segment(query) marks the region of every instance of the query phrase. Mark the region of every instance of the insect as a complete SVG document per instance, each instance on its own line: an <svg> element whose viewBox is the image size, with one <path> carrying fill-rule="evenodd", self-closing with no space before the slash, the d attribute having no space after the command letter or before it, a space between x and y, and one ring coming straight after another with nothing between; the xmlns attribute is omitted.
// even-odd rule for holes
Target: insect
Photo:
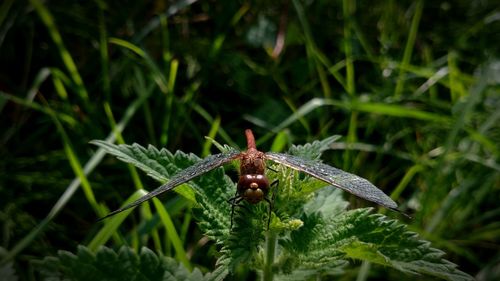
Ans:
<svg viewBox="0 0 500 281"><path fill-rule="evenodd" d="M367 180L355 175L316 161L309 160L287 154L271 152L262 152L257 150L254 137L251 130L247 129L245 133L247 141L247 150L243 152L237 151L212 155L189 167L175 175L166 183L135 201L106 215L101 220L136 206L176 187L190 180L233 160L240 160L240 173L235 197L228 200L233 206L233 214L234 212L234 205L244 200L252 204L258 203L264 200L269 203L271 209L271 203L267 197L270 189L270 184L268 179L265 174L266 166L266 160L270 160L277 163L302 172L362 198L398 212L397 205L393 200Z"/></svg>

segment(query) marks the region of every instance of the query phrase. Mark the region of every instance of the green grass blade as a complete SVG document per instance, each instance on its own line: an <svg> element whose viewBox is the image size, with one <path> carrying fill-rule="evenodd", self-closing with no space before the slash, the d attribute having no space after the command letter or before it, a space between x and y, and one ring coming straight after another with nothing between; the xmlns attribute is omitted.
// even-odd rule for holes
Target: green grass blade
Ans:
<svg viewBox="0 0 500 281"><path fill-rule="evenodd" d="M101 70L102 76L101 74L102 84L102 90L108 102L111 100L111 81L110 77L109 70L110 61L108 51L108 38L106 26L106 22L104 12L105 14L104 8L105 10L104 4L98 1L96 1L98 5L99 11L99 19L98 23L99 33L99 50L101 66Z"/></svg>
<svg viewBox="0 0 500 281"><path fill-rule="evenodd" d="M112 130L115 134L117 143L120 144L125 144L125 142L121 133L116 128L116 123L110 106L108 102L104 103L104 109ZM133 165L129 164L128 163L128 167L135 186L137 190L140 190L144 188L136 169Z"/></svg>
<svg viewBox="0 0 500 281"><path fill-rule="evenodd" d="M416 174L421 172L424 171L424 167L419 164L417 164L408 169L403 177L390 196L393 200L397 200L400 196L401 194L406 188L410 182Z"/></svg>
<svg viewBox="0 0 500 281"><path fill-rule="evenodd" d="M289 146L289 132L286 130L282 130L284 131L280 131L275 137L271 146L270 151L275 152L280 152L284 151L287 146L288 144Z"/></svg>
<svg viewBox="0 0 500 281"><path fill-rule="evenodd" d="M186 268L191 269L192 267L188 259L181 240L173 223L167 211L163 205L160 200L155 197L152 199L156 209L165 228L166 229L169 241L171 242L176 252L176 255L179 260Z"/></svg>
<svg viewBox="0 0 500 281"><path fill-rule="evenodd" d="M308 60L312 68L316 69L322 88L324 97L329 99L331 96L331 89L321 64L318 61L315 54L320 51L317 47L308 22L306 18L304 9L300 1L296 0L292 0L293 4L303 30L305 38L306 47L307 55L313 60Z"/></svg>
<svg viewBox="0 0 500 281"><path fill-rule="evenodd" d="M171 61L169 74L169 78L167 86L167 90L164 94L166 95L165 100L165 116L163 122L162 129L162 133L160 138L160 142L161 146L166 146L168 142L168 138L170 131L170 126L173 108L175 82L177 77L177 73L179 61L175 59Z"/></svg>
<svg viewBox="0 0 500 281"><path fill-rule="evenodd" d="M353 61L352 48L351 23L352 19L351 18L353 13L355 1L343 0L342 4L343 8L344 28L344 48L346 64L347 93L352 96L355 95L355 77Z"/></svg>
<svg viewBox="0 0 500 281"><path fill-rule="evenodd" d="M125 219L134 209L129 209L103 221L102 222L104 225L98 233L96 234L88 245L88 248L92 251L97 251L100 246L104 246L109 239L117 232L118 228L122 223ZM123 206L133 202L143 196L147 194L148 192L142 189L135 191L122 205Z"/></svg>
<svg viewBox="0 0 500 281"><path fill-rule="evenodd" d="M192 104L191 106L196 113L197 113L211 125L214 121L215 123L215 118L210 115L207 111L197 104ZM224 142L231 146L232 147L238 147L238 144L233 141L232 139L222 127L220 127L218 131L218 133Z"/></svg>
<svg viewBox="0 0 500 281"><path fill-rule="evenodd" d="M457 102L463 97L467 95L467 91L465 89L462 79L460 79L460 71L457 66L457 57L458 55L454 52L450 52L448 55L449 80L451 100L454 105Z"/></svg>
<svg viewBox="0 0 500 281"><path fill-rule="evenodd" d="M295 112L283 121L272 130L274 132L278 132L295 122L304 116L321 107L326 106L331 106L345 109L346 110L352 110L389 116L408 118L439 123L451 124L452 119L446 116L420 110L395 104L391 104L354 101L350 103L329 99L314 98L302 106ZM267 139L269 136L265 135Z"/></svg>
<svg viewBox="0 0 500 281"><path fill-rule="evenodd" d="M202 157L205 157L209 155L210 153L210 149L213 143L211 140L210 139L213 139L214 139L220 127L221 120L219 116L217 116L212 124L212 125L208 134L209 139L207 139L205 141L203 147L202 153Z"/></svg>
<svg viewBox="0 0 500 281"><path fill-rule="evenodd" d="M149 68L153 75L153 79L156 83L162 92L163 94L168 93L168 84L167 80L152 58L143 50L139 47L125 40L117 38L109 38L109 43L117 45L125 48L133 52L143 59L146 64Z"/></svg>
<svg viewBox="0 0 500 281"><path fill-rule="evenodd" d="M35 102L20 98L10 94L0 91L0 98L2 98L23 106L43 113L48 115L50 114L48 109L41 105ZM62 113L58 112L53 113L58 117L58 119L72 127L77 125L79 121L75 120L72 116Z"/></svg>
<svg viewBox="0 0 500 281"><path fill-rule="evenodd" d="M119 144L125 144L122 133L116 130L116 124L110 105L106 102L104 104L104 108L113 132L115 132L118 145ZM144 188L141 180L136 168L132 164L127 164L130 173L135 186L137 190L143 190ZM141 205L142 210L144 215L146 219L150 219L152 216L151 208L149 202ZM156 249L161 249L161 244L158 232L155 228L151 231L151 235L155 244Z"/></svg>
<svg viewBox="0 0 500 281"><path fill-rule="evenodd" d="M11 260L13 258L28 246L44 231L47 226L64 207L72 197L80 185L81 183L79 178L77 176L70 184L49 212L47 216L29 233L18 242L14 246L2 259L1 263ZM139 107L149 96L143 96L139 98L128 107L124 115L116 128L117 131L123 131L126 126ZM84 176L90 174L98 164L99 164L106 154L104 149L100 148L96 152L85 165L83 169ZM105 140L107 142L115 142L115 133L111 132Z"/></svg>
<svg viewBox="0 0 500 281"><path fill-rule="evenodd" d="M418 0L415 5L415 12L412 20L408 37L405 47L402 62L401 61L402 68L400 69L398 78L394 94L396 98L400 98L403 91L406 78L405 77L405 67L410 64L410 62L415 42L422 13L424 4L424 0Z"/></svg>
<svg viewBox="0 0 500 281"><path fill-rule="evenodd" d="M63 40L59 32L55 22L52 16L49 11L40 0L30 0L30 2L33 6L43 22L47 28L50 35L59 52L59 54L74 83L76 87L76 91L79 96L82 100L87 106L88 100L88 94L86 90L82 79L79 73L75 63L72 58L69 52L64 45Z"/></svg>
<svg viewBox="0 0 500 281"><path fill-rule="evenodd" d="M357 122L358 112L354 110L350 112L350 117L348 130L347 135L347 142L350 143L356 143L358 138L357 137L357 126L358 128ZM343 169L346 170L350 170L350 166L352 165L353 157L353 153L350 149L346 149L344 153Z"/></svg>
<svg viewBox="0 0 500 281"><path fill-rule="evenodd" d="M379 103L367 102L354 102L349 105L353 108L352 109L365 112L384 115L398 117L408 118L420 120L425 121L433 121L431 122L450 124L452 119L447 116L428 112L400 105L394 104Z"/></svg>

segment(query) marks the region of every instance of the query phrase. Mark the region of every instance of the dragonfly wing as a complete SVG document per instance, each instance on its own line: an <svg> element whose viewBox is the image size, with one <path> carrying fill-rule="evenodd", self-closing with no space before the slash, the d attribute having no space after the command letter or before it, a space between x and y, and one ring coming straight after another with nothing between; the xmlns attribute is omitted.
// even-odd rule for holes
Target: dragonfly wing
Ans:
<svg viewBox="0 0 500 281"><path fill-rule="evenodd" d="M136 206L176 187L184 183L209 171L221 166L226 163L236 158L240 153L239 151L230 151L232 152L212 155L205 158L199 162L181 171L175 175L167 182L159 187L133 202L110 213L104 217L99 220L101 220Z"/></svg>
<svg viewBox="0 0 500 281"><path fill-rule="evenodd" d="M307 160L296 156L285 154L270 152L265 154L266 158L283 165L310 175L316 178L355 195L359 197L378 204L393 210L397 210L397 204L389 197L379 189L367 180L358 176L330 166L317 161Z"/></svg>

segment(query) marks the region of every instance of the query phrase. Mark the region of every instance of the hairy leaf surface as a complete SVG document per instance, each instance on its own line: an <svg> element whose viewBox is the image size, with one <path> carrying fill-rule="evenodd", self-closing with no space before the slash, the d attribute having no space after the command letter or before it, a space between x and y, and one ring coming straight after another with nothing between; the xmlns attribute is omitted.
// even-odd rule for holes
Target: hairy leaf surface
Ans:
<svg viewBox="0 0 500 281"><path fill-rule="evenodd" d="M84 246L79 246L76 254L65 251L60 251L56 257L47 257L43 260L35 264L37 270L44 280L73 280L78 281L99 280L120 281L124 280L137 281L150 280L148 281L177 280L184 280L188 281L207 280L200 270L196 268L191 272L176 261L170 257L158 256L147 248L143 247L139 255L129 248L124 246L117 252L106 247L102 247L94 254Z"/></svg>

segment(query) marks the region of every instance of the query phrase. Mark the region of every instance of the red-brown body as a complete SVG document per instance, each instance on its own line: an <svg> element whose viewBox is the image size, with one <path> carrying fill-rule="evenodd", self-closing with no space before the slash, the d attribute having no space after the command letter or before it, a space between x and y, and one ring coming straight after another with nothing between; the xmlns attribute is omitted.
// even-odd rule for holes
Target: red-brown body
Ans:
<svg viewBox="0 0 500 281"><path fill-rule="evenodd" d="M265 199L269 191L269 182L265 174L265 158L264 153L259 151L256 149L255 140L251 130L246 130L245 132L247 140L247 146L248 148L246 152L242 152L239 156L240 160L240 175L237 187L239 196L250 203L255 204Z"/></svg>

